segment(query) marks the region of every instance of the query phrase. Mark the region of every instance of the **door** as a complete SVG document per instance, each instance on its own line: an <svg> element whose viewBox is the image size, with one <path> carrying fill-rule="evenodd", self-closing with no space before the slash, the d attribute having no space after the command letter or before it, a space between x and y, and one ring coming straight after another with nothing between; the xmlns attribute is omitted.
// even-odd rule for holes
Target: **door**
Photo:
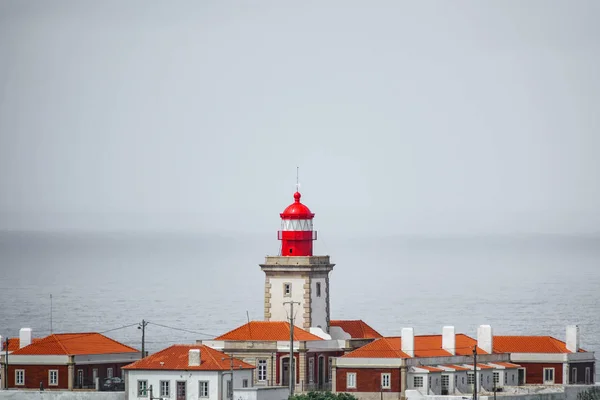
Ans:
<svg viewBox="0 0 600 400"><path fill-rule="evenodd" d="M176 400L186 400L186 382L184 382L178 381L176 387Z"/></svg>
<svg viewBox="0 0 600 400"><path fill-rule="evenodd" d="M525 370L524 368L520 368L519 370L518 368L518 385L524 385L525 383Z"/></svg>
<svg viewBox="0 0 600 400"><path fill-rule="evenodd" d="M318 361L318 386L321 391L324 387L325 377L324 373L325 371L324 362L324 358L323 356L319 356Z"/></svg>
<svg viewBox="0 0 600 400"><path fill-rule="evenodd" d="M286 358L282 359L282 376L281 378L282 386L288 386L289 384L289 358Z"/></svg>
<svg viewBox="0 0 600 400"><path fill-rule="evenodd" d="M449 387L449 375L442 375L441 378L441 394L444 395L448 395Z"/></svg>
<svg viewBox="0 0 600 400"><path fill-rule="evenodd" d="M77 384L79 388L83 388L84 373L83 369L78 369L77 378Z"/></svg>

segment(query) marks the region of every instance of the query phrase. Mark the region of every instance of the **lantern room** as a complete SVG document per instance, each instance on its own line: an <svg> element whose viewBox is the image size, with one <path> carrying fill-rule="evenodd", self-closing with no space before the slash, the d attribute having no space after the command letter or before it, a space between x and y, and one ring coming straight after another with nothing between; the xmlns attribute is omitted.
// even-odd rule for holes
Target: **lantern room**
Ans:
<svg viewBox="0 0 600 400"><path fill-rule="evenodd" d="M317 237L317 232L313 230L313 219L315 214L311 212L308 207L300 202L301 194L297 191L294 195L294 202L290 205L280 214L281 220L281 229L278 233L278 239L282 241L281 256L312 256L313 252L313 242Z"/></svg>

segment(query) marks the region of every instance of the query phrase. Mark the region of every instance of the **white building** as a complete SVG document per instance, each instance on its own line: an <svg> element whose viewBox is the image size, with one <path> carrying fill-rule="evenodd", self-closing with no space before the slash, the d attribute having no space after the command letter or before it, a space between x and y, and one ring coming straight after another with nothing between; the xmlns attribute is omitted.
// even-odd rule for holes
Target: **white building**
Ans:
<svg viewBox="0 0 600 400"><path fill-rule="evenodd" d="M182 400L189 399L226 400L233 392L233 388L247 388L252 386L253 366L234 358L230 358L224 353L203 345L174 345L125 367L126 375L126 398L130 400L141 398L158 398Z"/></svg>

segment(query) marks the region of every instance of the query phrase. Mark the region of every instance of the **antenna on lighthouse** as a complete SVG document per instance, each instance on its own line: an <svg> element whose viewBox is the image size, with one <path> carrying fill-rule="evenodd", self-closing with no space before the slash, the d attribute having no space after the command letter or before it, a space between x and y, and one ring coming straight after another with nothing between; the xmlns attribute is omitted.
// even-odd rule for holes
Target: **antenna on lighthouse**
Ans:
<svg viewBox="0 0 600 400"><path fill-rule="evenodd" d="M300 191L299 190L299 168L297 165L297 177L296 182L297 180L296 185L296 192Z"/></svg>

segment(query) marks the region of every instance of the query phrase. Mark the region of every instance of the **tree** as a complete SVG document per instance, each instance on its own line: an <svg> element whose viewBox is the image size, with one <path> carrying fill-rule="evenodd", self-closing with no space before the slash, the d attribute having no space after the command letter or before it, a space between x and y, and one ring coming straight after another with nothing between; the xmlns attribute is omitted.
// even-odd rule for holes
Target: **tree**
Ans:
<svg viewBox="0 0 600 400"><path fill-rule="evenodd" d="M318 392L309 392L305 394L298 394L293 396L288 400L358 400L354 395L347 393ZM580 399L583 400L589 400L587 399Z"/></svg>
<svg viewBox="0 0 600 400"><path fill-rule="evenodd" d="M590 388L577 394L577 400L600 400L600 388L598 387L592 387Z"/></svg>

